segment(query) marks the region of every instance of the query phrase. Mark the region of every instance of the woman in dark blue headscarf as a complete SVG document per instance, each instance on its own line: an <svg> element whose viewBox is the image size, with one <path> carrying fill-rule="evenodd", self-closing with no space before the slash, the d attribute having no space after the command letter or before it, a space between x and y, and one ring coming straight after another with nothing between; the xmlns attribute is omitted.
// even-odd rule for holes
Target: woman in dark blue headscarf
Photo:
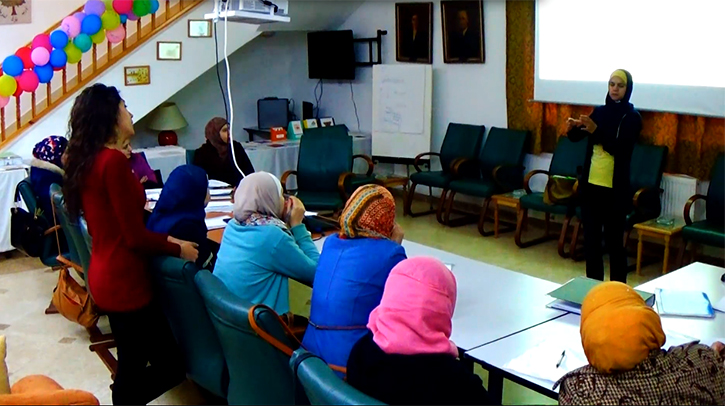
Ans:
<svg viewBox="0 0 725 406"><path fill-rule="evenodd" d="M37 143L32 151L33 157L31 162L30 177L31 185L37 199L39 207L43 210L48 219L52 219L52 211L49 188L53 183L63 186L63 155L68 145L68 141L65 137L57 136L49 136Z"/></svg>
<svg viewBox="0 0 725 406"><path fill-rule="evenodd" d="M206 172L201 168L191 165L184 165L178 167L171 172L163 188L158 201L147 223L147 228L152 231L166 234L179 239L199 244L199 256L196 264L201 268L212 269L219 245L207 239L207 229L205 221L205 208L209 200L208 181Z"/></svg>

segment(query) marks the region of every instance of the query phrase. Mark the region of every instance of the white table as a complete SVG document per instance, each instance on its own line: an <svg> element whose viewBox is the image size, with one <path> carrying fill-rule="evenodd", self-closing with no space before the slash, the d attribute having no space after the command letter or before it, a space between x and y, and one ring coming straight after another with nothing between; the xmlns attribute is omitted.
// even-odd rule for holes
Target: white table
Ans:
<svg viewBox="0 0 725 406"><path fill-rule="evenodd" d="M172 171L177 167L186 164L186 151L183 147L177 146L160 146L150 148L133 150L137 153L144 153L150 167L154 170L161 170L162 179L165 183Z"/></svg>
<svg viewBox="0 0 725 406"><path fill-rule="evenodd" d="M0 189L3 193L0 193L0 231L0 252L7 252L15 249L11 244L11 213L10 209L14 206L15 192L18 183L28 176L26 166L0 167Z"/></svg>

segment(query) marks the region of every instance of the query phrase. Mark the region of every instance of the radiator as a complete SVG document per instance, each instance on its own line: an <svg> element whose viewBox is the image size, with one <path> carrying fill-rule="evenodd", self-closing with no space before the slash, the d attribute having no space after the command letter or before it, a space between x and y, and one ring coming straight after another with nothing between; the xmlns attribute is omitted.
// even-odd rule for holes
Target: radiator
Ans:
<svg viewBox="0 0 725 406"><path fill-rule="evenodd" d="M675 219L684 220L683 211L686 203L688 199L696 194L700 193L701 185L698 179L686 175L678 174L671 174L667 173L662 176L661 187L664 191L662 195L662 209L661 216ZM690 214L693 222L704 218L704 202L700 199L694 206Z"/></svg>

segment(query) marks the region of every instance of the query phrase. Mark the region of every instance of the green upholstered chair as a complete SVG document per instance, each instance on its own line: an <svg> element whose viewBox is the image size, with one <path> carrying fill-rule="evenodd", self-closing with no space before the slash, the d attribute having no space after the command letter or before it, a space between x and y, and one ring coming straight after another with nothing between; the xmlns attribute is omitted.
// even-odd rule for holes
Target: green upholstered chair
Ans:
<svg viewBox="0 0 725 406"><path fill-rule="evenodd" d="M249 312L253 305L237 296L226 287L223 282L206 270L199 270L195 277L195 281L220 342L229 373L229 382L227 396L228 404L293 404L295 400L294 384L288 364L290 357L277 349L254 332L249 321ZM271 330L277 321L271 320L273 314L263 313L256 320L267 332ZM290 347L294 347L293 343L280 330L270 331L274 337Z"/></svg>
<svg viewBox="0 0 725 406"><path fill-rule="evenodd" d="M549 232L551 214L563 216L564 222L558 238L559 240L558 249L559 255L565 258L569 256L565 249L565 245L570 221L575 212L576 204L557 204L549 205L544 202L544 194L540 192L533 192L529 185L532 177L538 174L543 174L549 176L555 175L573 177L578 177L585 160L587 144L586 142L572 142L566 137L560 137L553 155L549 170L534 170L528 173L524 179L524 189L526 194L521 196L515 236L515 243L522 249L557 237ZM533 240L524 242L522 238L523 229L527 221L529 210L545 212L545 231L544 235Z"/></svg>
<svg viewBox="0 0 725 406"><path fill-rule="evenodd" d="M154 258L152 262L152 273L161 304L172 331L184 355L187 375L194 382L217 397L226 399L229 382L229 375L222 348L213 325L194 280L199 269L194 263L178 258L164 256Z"/></svg>
<svg viewBox="0 0 725 406"><path fill-rule="evenodd" d="M362 155L352 155L352 139L348 134L347 127L343 125L333 126L306 130L300 141L299 155L297 169L288 171L283 174L281 181L286 193L288 190L286 186L288 177L296 174L297 186L296 195L304 204L307 209L315 211L329 211L334 212L342 208L354 189L364 184L377 182L372 174L373 168L372 160ZM353 161L356 157L364 159L368 162L368 170L366 174L358 176L352 173Z"/></svg>
<svg viewBox="0 0 725 406"><path fill-rule="evenodd" d="M303 349L298 349L292 356L290 363L294 378L302 386L311 405L383 405L385 404L361 392L348 384L335 374L323 360Z"/></svg>
<svg viewBox="0 0 725 406"><path fill-rule="evenodd" d="M714 166L711 171L710 182L707 196L699 195L692 196L687 202L684 208L684 216L686 225L682 228L682 237L684 241L679 256L679 263L681 264L688 244L692 243L725 248L725 154L720 154L717 158ZM698 199L702 199L706 201L706 212L704 220L693 222L690 214L692 206Z"/></svg>
<svg viewBox="0 0 725 406"><path fill-rule="evenodd" d="M659 217L661 210L661 195L662 191L660 187L668 153L668 147L662 146L635 144L631 160L630 179L630 187L632 198L632 207L626 218L626 231L625 244L629 240L629 236L635 224ZM577 260L582 258L575 254L581 226L581 207L576 207L576 216L572 224L574 229L570 251L572 258Z"/></svg>
<svg viewBox="0 0 725 406"><path fill-rule="evenodd" d="M16 188L27 208L29 213L37 213L40 219L47 225L47 229L41 243L42 245L39 258L44 265L53 268L59 268L63 265L58 261L57 257L61 254L65 257L69 257L68 246L65 236L59 232L57 237L52 213L44 213L39 210L36 196L29 177L19 182ZM59 244L61 252L58 249Z"/></svg>
<svg viewBox="0 0 725 406"><path fill-rule="evenodd" d="M493 231L485 232L484 223L487 216L489 202L491 197L496 194L506 193L519 188L523 182L523 162L525 155L525 148L528 142L529 132L492 127L483 146L475 159L459 160L452 169L453 179L449 183L450 194L448 198L444 223L453 226L466 224L471 215L451 221L450 216L456 194L472 196L484 199L481 211L477 215L479 232L485 236L492 235Z"/></svg>
<svg viewBox="0 0 725 406"><path fill-rule="evenodd" d="M447 196L449 183L452 179L452 166L458 161L464 159L471 159L475 157L480 148L485 131L485 126L454 123L449 123L440 152L425 152L417 155L414 161L414 166L417 172L410 176L411 186L407 193L404 205L404 215L415 217L436 213L439 222L443 222L443 210ZM437 209L416 213L411 210L417 184L442 189L441 195L438 201ZM441 171L424 171L420 167L425 157L431 157L436 156L440 159Z"/></svg>
<svg viewBox="0 0 725 406"><path fill-rule="evenodd" d="M192 149L186 149L185 152L186 159L186 163L187 165L191 165L193 164L196 150Z"/></svg>

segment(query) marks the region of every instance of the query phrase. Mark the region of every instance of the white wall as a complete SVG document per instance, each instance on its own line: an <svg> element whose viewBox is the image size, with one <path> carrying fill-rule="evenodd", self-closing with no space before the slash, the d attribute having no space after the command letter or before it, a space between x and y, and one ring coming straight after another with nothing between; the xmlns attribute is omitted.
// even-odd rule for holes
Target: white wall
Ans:
<svg viewBox="0 0 725 406"><path fill-rule="evenodd" d="M209 9L205 3L174 23L99 76L96 82L116 86L121 92L136 120L144 116L170 96L184 87L215 64L215 53L213 38L187 38L187 19L200 19ZM32 127L16 141L4 148L28 159L31 155L32 147L41 139L52 134L66 134L69 114L75 97L71 97ZM258 26L236 23L229 25L229 51L234 51L258 35ZM124 87L124 66L150 65L151 85ZM156 41L182 41L182 61L156 61ZM219 38L220 47L223 47L223 38Z"/></svg>

